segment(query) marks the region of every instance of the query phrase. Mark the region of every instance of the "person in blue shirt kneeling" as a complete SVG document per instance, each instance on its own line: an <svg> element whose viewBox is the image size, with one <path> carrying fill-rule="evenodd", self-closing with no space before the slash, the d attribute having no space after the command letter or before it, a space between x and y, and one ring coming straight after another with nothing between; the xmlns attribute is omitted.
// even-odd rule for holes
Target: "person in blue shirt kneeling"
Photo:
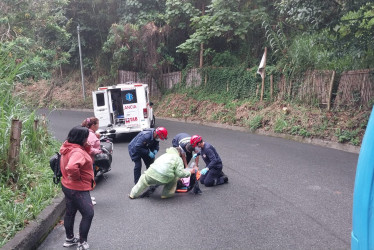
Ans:
<svg viewBox="0 0 374 250"><path fill-rule="evenodd" d="M228 182L228 177L224 174L222 170L223 166L222 161L216 150L212 145L208 143L203 141L202 137L199 135L193 135L190 140L190 143L192 147L202 150L198 153L202 158L207 166L199 172L201 172L200 182L207 187L224 184Z"/></svg>

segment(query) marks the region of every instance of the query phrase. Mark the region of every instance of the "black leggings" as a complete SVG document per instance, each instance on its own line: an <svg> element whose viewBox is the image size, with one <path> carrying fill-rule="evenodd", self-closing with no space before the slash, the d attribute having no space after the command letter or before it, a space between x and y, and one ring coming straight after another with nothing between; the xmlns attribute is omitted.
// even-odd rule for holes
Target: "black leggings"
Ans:
<svg viewBox="0 0 374 250"><path fill-rule="evenodd" d="M74 237L74 226L75 216L78 210L81 213L82 217L79 228L80 244L87 240L88 234L94 214L93 203L92 205L91 197L89 191L82 191L72 190L67 188L62 185L62 189L65 195L66 199L66 211L64 219L64 225L66 233L66 238L70 239Z"/></svg>

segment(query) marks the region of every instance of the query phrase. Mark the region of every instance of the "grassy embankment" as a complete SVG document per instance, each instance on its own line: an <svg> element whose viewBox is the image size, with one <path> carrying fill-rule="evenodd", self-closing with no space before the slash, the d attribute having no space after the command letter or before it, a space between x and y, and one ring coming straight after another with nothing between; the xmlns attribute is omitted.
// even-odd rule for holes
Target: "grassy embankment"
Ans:
<svg viewBox="0 0 374 250"><path fill-rule="evenodd" d="M46 128L40 123L36 130L34 127L34 120L38 119L35 113L27 109L22 101L12 95L13 84L20 71L22 66L13 64L8 60L6 55L0 56L0 165L0 248L14 236L17 232L21 230L43 210L60 191L60 187L52 183L52 172L49 166L49 158L58 148L59 144L51 137ZM10 143L10 135L12 119L17 119L22 121L21 141L19 151L19 162L15 171L11 171L8 164L8 154Z"/></svg>

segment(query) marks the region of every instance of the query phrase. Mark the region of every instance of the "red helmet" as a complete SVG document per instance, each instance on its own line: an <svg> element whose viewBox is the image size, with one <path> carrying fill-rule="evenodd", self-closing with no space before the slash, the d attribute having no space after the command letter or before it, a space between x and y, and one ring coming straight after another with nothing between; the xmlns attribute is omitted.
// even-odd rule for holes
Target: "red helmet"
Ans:
<svg viewBox="0 0 374 250"><path fill-rule="evenodd" d="M191 143L192 147L196 147L198 143L202 141L202 137L198 135L193 135L190 140L190 145Z"/></svg>
<svg viewBox="0 0 374 250"><path fill-rule="evenodd" d="M159 137L162 140L166 140L167 138L168 132L166 128L162 127L158 127L155 131L156 131L156 133Z"/></svg>

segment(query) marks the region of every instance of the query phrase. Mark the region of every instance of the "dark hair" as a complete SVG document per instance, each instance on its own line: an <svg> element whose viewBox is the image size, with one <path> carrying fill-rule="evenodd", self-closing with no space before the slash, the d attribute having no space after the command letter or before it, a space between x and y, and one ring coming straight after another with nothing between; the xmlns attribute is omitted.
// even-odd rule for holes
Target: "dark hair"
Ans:
<svg viewBox="0 0 374 250"><path fill-rule="evenodd" d="M187 143L186 146L187 151L190 152L194 151L194 147L191 147L193 146L189 143Z"/></svg>
<svg viewBox="0 0 374 250"><path fill-rule="evenodd" d="M91 126L96 125L99 121L99 119L95 117L89 117L91 118L87 118L82 122L81 126L84 127L90 128Z"/></svg>
<svg viewBox="0 0 374 250"><path fill-rule="evenodd" d="M178 151L179 155L180 157L182 153L182 152L181 148L177 147L173 147Z"/></svg>
<svg viewBox="0 0 374 250"><path fill-rule="evenodd" d="M86 139L88 138L89 132L88 128L80 126L75 126L77 127L72 128L69 132L67 139L68 142L71 143L77 144L83 146Z"/></svg>

